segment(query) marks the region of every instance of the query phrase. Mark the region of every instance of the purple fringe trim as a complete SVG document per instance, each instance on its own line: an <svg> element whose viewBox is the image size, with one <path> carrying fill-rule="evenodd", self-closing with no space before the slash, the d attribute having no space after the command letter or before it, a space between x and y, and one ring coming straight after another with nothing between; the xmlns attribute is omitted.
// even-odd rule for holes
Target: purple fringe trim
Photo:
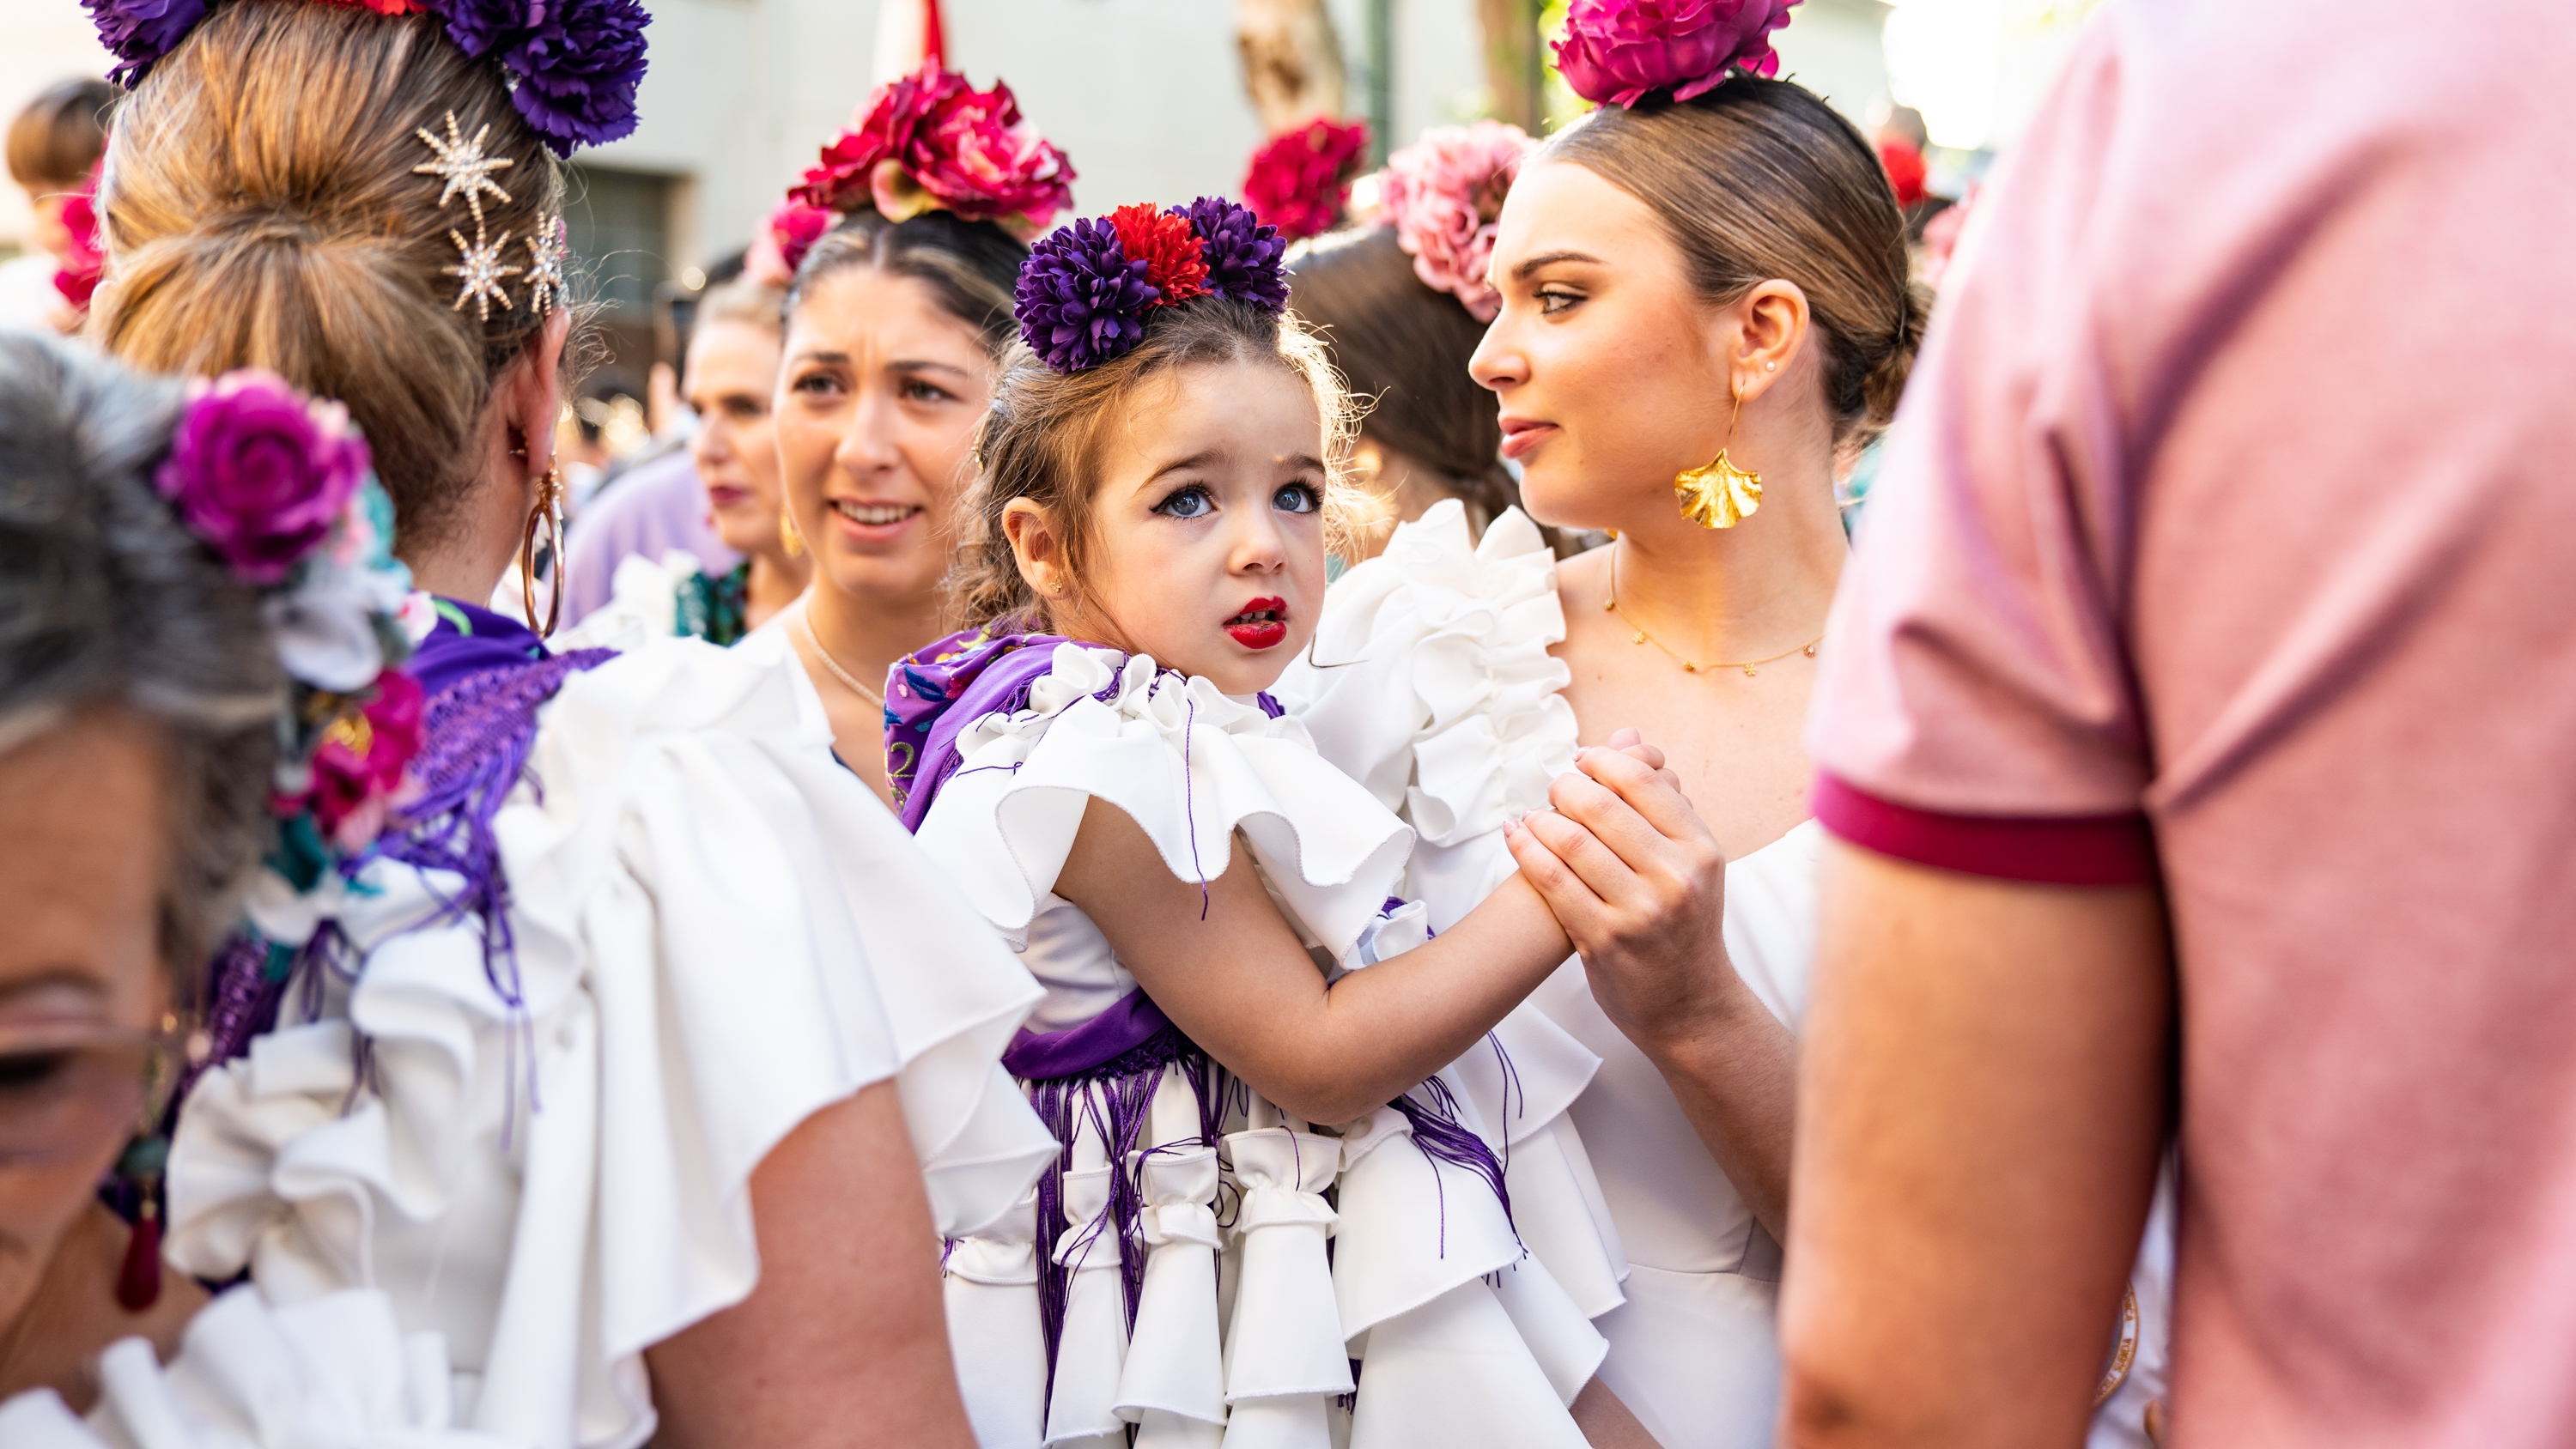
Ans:
<svg viewBox="0 0 2576 1449"><path fill-rule="evenodd" d="M1051 1401L1054 1368L1068 1302L1071 1272L1055 1260L1054 1242L1063 1229L1063 1176L1072 1164L1072 1144L1087 1121L1105 1142L1112 1171L1107 1214L1087 1225L1080 1241L1086 1248L1101 1232L1116 1232L1121 1250L1120 1271L1128 1328L1132 1332L1138 1310L1145 1267L1139 1178L1126 1159L1138 1148L1156 1089L1167 1066L1178 1063L1197 1104L1200 1138L1176 1146L1213 1146L1217 1143L1232 1079L1175 1027L1168 1026L1137 1047L1094 1069L1059 1078L1023 1083L1032 1107L1060 1144L1059 1157L1040 1180L1037 1191L1039 1299Z"/></svg>

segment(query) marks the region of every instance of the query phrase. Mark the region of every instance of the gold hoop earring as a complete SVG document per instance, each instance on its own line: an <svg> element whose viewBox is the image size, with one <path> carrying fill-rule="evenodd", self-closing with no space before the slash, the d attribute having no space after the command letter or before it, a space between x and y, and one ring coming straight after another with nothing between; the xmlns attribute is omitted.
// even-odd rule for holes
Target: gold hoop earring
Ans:
<svg viewBox="0 0 2576 1449"><path fill-rule="evenodd" d="M529 627L543 637L550 637L558 625L568 569L564 548L561 507L562 486L558 467L552 464L539 485L538 497L525 526L519 560L522 583L523 610ZM541 522L546 527L551 579L550 603L541 628L535 611L537 541Z"/></svg>
<svg viewBox="0 0 2576 1449"><path fill-rule="evenodd" d="M1734 405L1727 439L1714 460L1704 467L1687 470L1676 476L1674 486L1683 515L1709 529L1729 529L1758 511L1763 490L1759 473L1734 466L1728 454L1740 418L1742 395L1740 384L1731 382L1730 389Z"/></svg>
<svg viewBox="0 0 2576 1449"><path fill-rule="evenodd" d="M788 558L801 558L806 552L805 543L796 527L791 513L782 506L779 527L781 545Z"/></svg>

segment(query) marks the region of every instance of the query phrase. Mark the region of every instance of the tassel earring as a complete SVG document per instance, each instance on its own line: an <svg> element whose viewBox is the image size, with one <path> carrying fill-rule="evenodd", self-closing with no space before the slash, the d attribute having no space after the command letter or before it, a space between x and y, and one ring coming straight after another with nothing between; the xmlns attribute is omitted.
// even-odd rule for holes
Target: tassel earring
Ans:
<svg viewBox="0 0 2576 1449"><path fill-rule="evenodd" d="M1733 407L1727 439L1714 460L1703 467L1687 470L1676 476L1674 487L1683 515L1709 529L1730 529L1757 511L1763 494L1759 473L1734 466L1728 454L1740 417L1742 397L1741 383L1730 382Z"/></svg>

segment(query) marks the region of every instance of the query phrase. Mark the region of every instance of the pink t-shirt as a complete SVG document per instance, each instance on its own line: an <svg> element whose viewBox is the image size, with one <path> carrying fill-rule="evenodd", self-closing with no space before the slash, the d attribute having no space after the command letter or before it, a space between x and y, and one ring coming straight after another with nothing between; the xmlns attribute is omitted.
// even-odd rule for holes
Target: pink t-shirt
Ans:
<svg viewBox="0 0 2576 1449"><path fill-rule="evenodd" d="M2174 1424L2184 1446L2576 1445L2576 170L2576 4L2502 0L2432 10L2391 0L2149 0L2109 7L1974 220L1898 423L1833 620L1811 731L1819 818L1845 839L1911 860L1993 876L2078 884L2163 879L2181 972L2183 1197Z"/></svg>

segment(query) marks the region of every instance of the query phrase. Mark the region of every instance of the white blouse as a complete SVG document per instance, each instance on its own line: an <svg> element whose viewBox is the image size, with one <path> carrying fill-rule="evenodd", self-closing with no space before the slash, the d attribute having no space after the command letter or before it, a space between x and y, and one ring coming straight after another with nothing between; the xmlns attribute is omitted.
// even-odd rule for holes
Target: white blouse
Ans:
<svg viewBox="0 0 2576 1449"><path fill-rule="evenodd" d="M328 908L352 947L353 976L330 975L309 1010L292 994L276 1029L199 1083L180 1118L169 1170L169 1260L185 1272L221 1280L245 1270L281 1315L364 1288L388 1305L412 1382L445 1384L416 1427L469 1429L538 1449L629 1449L654 1431L643 1350L748 1295L761 1269L746 1184L765 1153L806 1117L876 1081L895 1081L941 1232L976 1230L1010 1211L1056 1149L997 1060L1038 993L1011 955L867 789L834 762L819 701L795 664L665 637L567 681L542 711L527 774L496 816L521 1006L513 1010L488 977L481 921L441 917L456 880L377 859Z"/></svg>

